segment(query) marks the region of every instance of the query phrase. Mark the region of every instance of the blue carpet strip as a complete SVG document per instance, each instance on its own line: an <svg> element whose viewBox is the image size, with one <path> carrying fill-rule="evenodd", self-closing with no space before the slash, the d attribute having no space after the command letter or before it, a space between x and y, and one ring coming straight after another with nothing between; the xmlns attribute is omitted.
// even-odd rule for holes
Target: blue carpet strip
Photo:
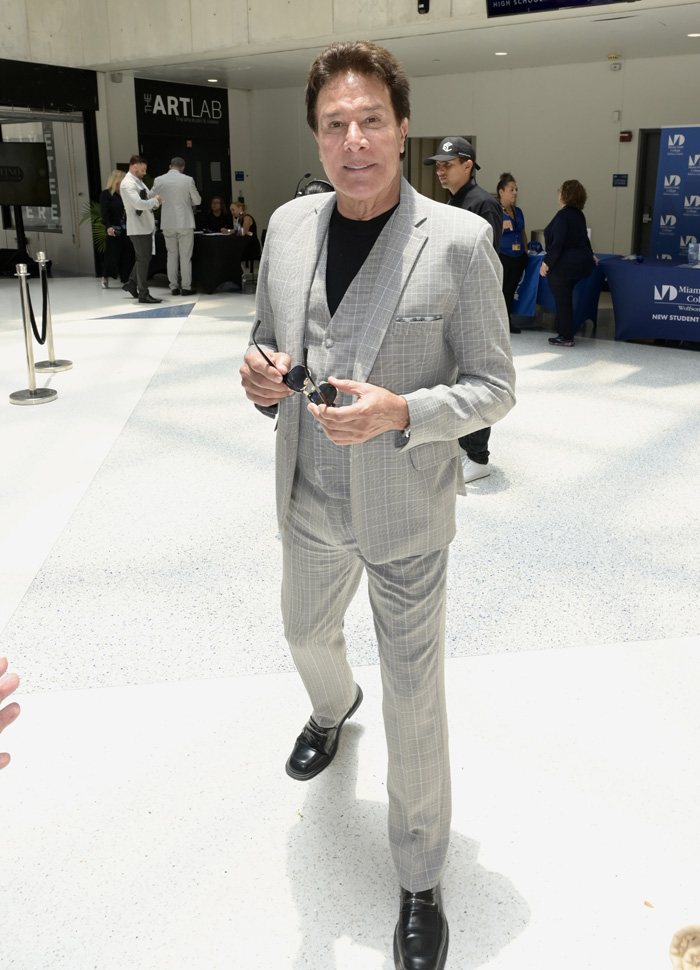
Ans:
<svg viewBox="0 0 700 970"><path fill-rule="evenodd" d="M94 319L124 319L141 317L146 318L188 317L196 303L182 304L157 307L119 314L114 314ZM149 305L144 303L144 307Z"/></svg>

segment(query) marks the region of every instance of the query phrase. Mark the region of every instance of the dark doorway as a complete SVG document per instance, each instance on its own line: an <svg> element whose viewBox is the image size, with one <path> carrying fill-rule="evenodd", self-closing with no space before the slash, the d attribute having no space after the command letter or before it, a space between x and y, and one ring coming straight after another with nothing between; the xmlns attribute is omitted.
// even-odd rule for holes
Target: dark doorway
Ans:
<svg viewBox="0 0 700 970"><path fill-rule="evenodd" d="M648 257L650 250L652 229L661 136L661 129L641 129L639 133L639 152L638 156L633 237L633 252Z"/></svg>
<svg viewBox="0 0 700 970"><path fill-rule="evenodd" d="M231 201L231 184L230 151L228 141L201 139L192 139L190 146L187 139L170 136L159 136L151 135L141 138L140 151L148 161L148 176L154 178L167 172L171 159L178 156L185 160L185 173L193 178L202 198L202 209L208 212L208 203L212 196L219 195Z"/></svg>

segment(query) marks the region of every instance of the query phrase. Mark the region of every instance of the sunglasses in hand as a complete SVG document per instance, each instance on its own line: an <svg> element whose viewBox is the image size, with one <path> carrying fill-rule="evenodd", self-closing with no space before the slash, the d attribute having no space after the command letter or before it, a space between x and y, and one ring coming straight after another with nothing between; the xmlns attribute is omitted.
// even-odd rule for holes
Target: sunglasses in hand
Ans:
<svg viewBox="0 0 700 970"><path fill-rule="evenodd" d="M295 366L286 374L282 374L283 383L293 391L304 394L313 404L333 407L337 395L337 389L327 381L317 384L311 375L306 364L308 351L304 348L304 363ZM252 343L270 366L281 372L260 347L255 339L262 321L258 320L254 325L251 335Z"/></svg>

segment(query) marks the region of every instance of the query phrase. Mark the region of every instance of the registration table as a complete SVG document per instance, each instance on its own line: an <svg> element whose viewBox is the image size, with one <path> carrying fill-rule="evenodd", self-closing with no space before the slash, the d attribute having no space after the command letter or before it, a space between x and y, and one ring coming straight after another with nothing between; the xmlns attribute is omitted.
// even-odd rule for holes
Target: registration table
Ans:
<svg viewBox="0 0 700 970"><path fill-rule="evenodd" d="M700 270L678 260L666 260L646 259L642 262L626 260L621 257L613 257L600 264L608 280L614 310L616 339L659 339L700 341Z"/></svg>
<svg viewBox="0 0 700 970"><path fill-rule="evenodd" d="M550 312L555 314L556 308L554 298L546 278L540 275L540 269L545 253L528 253L528 264L517 291L513 308L513 316L528 318L527 320L514 320L514 324L531 322L535 315L536 306L540 305ZM604 261L612 257L599 254L600 265L594 268L590 276L578 282L573 290L574 332L578 330L586 320L591 320L596 326L599 299L604 277L603 267Z"/></svg>
<svg viewBox="0 0 700 970"><path fill-rule="evenodd" d="M202 292L211 293L222 283L229 282L242 286L242 270L241 261L249 241L248 237L231 234L195 232L192 265L193 282ZM167 273L167 256L162 232L156 232L156 251L151 261L149 272L149 278L158 273Z"/></svg>

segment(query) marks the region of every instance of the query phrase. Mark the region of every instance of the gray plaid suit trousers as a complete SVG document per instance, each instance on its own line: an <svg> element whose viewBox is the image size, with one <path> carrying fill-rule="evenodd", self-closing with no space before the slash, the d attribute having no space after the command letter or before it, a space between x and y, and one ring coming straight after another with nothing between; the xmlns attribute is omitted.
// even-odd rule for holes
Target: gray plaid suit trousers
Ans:
<svg viewBox="0 0 700 970"><path fill-rule="evenodd" d="M388 754L389 841L400 884L413 893L431 888L439 882L448 847L451 816L451 796L447 722L444 687L444 622L448 549L377 565L364 560L353 535L349 502L329 499L309 482L294 490L289 517L282 534L284 563L282 591L282 609L286 636L297 668L311 699L314 717L322 727L337 724L354 700L353 675L346 657L343 618L365 568L378 645L383 687L383 712Z"/></svg>

